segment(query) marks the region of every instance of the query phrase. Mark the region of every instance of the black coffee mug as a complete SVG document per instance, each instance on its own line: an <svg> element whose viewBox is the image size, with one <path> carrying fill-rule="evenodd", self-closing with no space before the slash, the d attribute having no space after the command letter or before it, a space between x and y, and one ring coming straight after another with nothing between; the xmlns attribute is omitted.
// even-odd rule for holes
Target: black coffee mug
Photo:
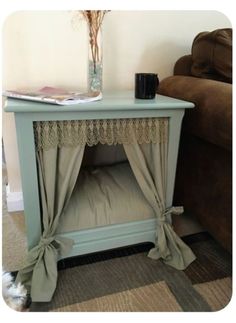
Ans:
<svg viewBox="0 0 236 323"><path fill-rule="evenodd" d="M135 76L135 98L140 99L154 99L156 94L159 83L158 75L153 73L136 73Z"/></svg>

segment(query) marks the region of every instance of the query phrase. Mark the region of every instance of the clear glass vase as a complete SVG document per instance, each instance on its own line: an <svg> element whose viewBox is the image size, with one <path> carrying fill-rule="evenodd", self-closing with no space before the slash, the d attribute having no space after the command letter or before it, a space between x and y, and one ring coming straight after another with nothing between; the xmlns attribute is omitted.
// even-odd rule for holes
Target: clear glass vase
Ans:
<svg viewBox="0 0 236 323"><path fill-rule="evenodd" d="M92 37L90 31L89 34L89 39L88 60L88 91L96 92L97 91L102 92L102 75L103 71L102 58L102 34L101 27L96 34L97 35Z"/></svg>

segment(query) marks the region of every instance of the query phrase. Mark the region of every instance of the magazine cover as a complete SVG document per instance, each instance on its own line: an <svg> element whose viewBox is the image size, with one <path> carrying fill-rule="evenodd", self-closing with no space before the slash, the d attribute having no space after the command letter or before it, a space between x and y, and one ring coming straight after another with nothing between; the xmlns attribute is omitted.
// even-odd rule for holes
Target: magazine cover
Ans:
<svg viewBox="0 0 236 323"><path fill-rule="evenodd" d="M4 96L12 98L25 100L41 102L45 103L61 105L70 105L83 103L101 100L102 96L101 92L89 92L85 93L68 91L62 89L50 87L45 87L36 91L24 90L8 90L3 93Z"/></svg>

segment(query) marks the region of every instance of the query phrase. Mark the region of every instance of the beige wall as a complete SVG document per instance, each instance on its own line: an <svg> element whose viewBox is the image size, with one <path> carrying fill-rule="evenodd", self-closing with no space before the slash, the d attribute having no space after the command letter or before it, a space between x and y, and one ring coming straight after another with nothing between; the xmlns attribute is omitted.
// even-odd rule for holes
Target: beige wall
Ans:
<svg viewBox="0 0 236 323"><path fill-rule="evenodd" d="M229 21L221 12L211 11L111 11L106 17L103 26L104 90L115 89L133 89L134 73L139 71L146 72L157 72L160 79L172 74L174 62L182 55L190 53L192 41L197 32L232 26ZM75 89L86 89L87 61L87 41L86 26L83 20L76 20L72 23L73 12L65 11L29 11L27 12L17 12L8 17L3 27L3 89L9 89L27 87L37 88L46 85ZM3 114L3 134L10 186L11 191L16 192L21 190L17 149L13 116L9 114Z"/></svg>

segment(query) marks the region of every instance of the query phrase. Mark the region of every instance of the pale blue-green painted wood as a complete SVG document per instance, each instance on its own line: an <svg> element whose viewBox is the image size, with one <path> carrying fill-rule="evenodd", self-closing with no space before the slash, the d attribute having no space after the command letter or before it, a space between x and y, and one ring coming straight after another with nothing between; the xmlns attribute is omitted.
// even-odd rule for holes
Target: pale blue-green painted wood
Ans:
<svg viewBox="0 0 236 323"><path fill-rule="evenodd" d="M110 238L114 236L120 236L130 234L132 231L133 233L144 232L149 231L153 229L153 225L156 225L157 221L157 219L154 218L150 219L145 219L147 220L129 222L117 224L112 224L108 226L101 226L96 228L80 230L79 236L77 232L77 231L70 232L66 233L64 233L64 236L74 240L76 243L83 242L87 242L95 240L95 241L104 239L105 238Z"/></svg>
<svg viewBox="0 0 236 323"><path fill-rule="evenodd" d="M136 233L130 232L130 234L120 236L116 236L96 241L85 242L79 243L75 243L72 250L65 258L92 253L121 247L134 245L139 243L148 242L155 242L155 228L153 227L151 231L145 232L140 232Z"/></svg>
<svg viewBox="0 0 236 323"><path fill-rule="evenodd" d="M157 219L148 219L148 220L129 222L121 224L109 225L110 226L98 227L93 229L81 230L78 232L72 232L64 234L64 236L74 240L74 245L73 249L70 254L67 255L67 257L71 257L76 255L80 255L93 252L100 251L108 249L109 244L109 249L114 248L140 243L146 241L155 243Z"/></svg>
<svg viewBox="0 0 236 323"><path fill-rule="evenodd" d="M15 114L22 114L26 118L32 121L36 121L63 120L82 120L103 119L113 119L136 118L146 118L151 117L149 118L162 117L172 117L175 113L176 110L159 110L161 109L151 110L147 109L138 111L132 111L128 110L122 111L113 111L112 109L109 111L96 111L88 112L90 111L82 112L63 112L55 113L51 112L45 113L31 113L33 112L25 113L20 112ZM177 111L181 111L180 109Z"/></svg>
<svg viewBox="0 0 236 323"><path fill-rule="evenodd" d="M41 221L39 200L38 181L36 163L35 147L32 121L24 115L18 113L15 115L15 119L17 135L18 151L19 155L22 185L24 205L24 209L26 228L28 243L28 249L30 249L36 245L37 245L41 235Z"/></svg>
<svg viewBox="0 0 236 323"><path fill-rule="evenodd" d="M161 117L168 117L170 122L169 134L167 190L166 194L167 206L172 206L173 193L181 124L185 109L193 108L195 104L159 95L153 100L136 100L133 95L133 91L122 91L124 92L105 93L101 101L71 106L59 106L12 99L8 99L5 111L15 113L22 182L24 198L25 215L27 228L28 245L29 249L36 245L40 238L41 232L41 226L38 185L33 133L33 121L60 120L76 120L130 118ZM145 220L136 222L122 224L62 234L65 236L73 238L75 242L74 248L68 256L73 256L137 243L145 241L155 242L156 220Z"/></svg>
<svg viewBox="0 0 236 323"><path fill-rule="evenodd" d="M6 106L5 111L10 112L23 112L27 113L32 112L55 112L89 112L114 111L133 110L137 111L144 110L148 108L149 110L154 109L154 110L159 109L185 109L194 107L193 103L188 102L164 96L160 95L156 95L155 99L151 100L143 100L135 99L133 91L122 91L118 92L103 93L103 99L99 101L91 102L85 104L81 104L66 106L61 106L49 104L18 100L16 99L8 99L7 108Z"/></svg>

